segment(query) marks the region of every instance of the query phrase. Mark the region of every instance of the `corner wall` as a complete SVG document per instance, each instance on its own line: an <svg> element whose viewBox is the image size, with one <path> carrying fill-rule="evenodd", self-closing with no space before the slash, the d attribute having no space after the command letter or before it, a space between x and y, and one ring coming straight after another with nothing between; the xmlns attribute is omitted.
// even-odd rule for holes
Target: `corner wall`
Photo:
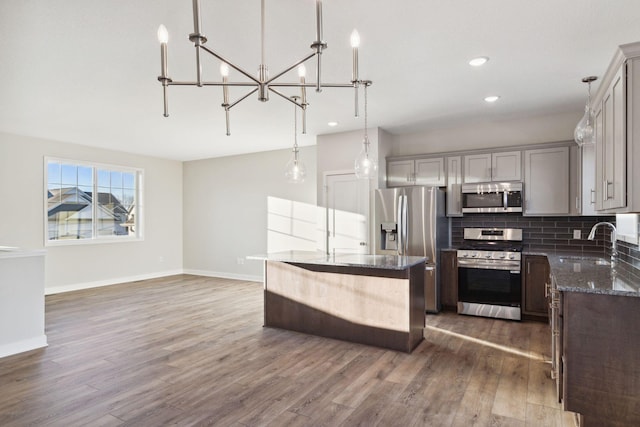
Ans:
<svg viewBox="0 0 640 427"><path fill-rule="evenodd" d="M316 147L300 147L300 157L306 166L308 174L303 184L291 184L285 181L284 170L291 153L290 149L185 162L183 187L184 207L184 268L186 273L249 280L262 281L263 265L260 261L244 259L247 255L263 254L267 252L267 200L269 196L316 205Z"/></svg>
<svg viewBox="0 0 640 427"><path fill-rule="evenodd" d="M0 245L15 246L27 249L46 249L45 294L175 274L182 272L182 162L167 160L67 143L0 133L0 199L2 203L0 227ZM44 160L46 156L75 160L134 167L144 169L144 240L136 242L104 243L48 247L44 247Z"/></svg>

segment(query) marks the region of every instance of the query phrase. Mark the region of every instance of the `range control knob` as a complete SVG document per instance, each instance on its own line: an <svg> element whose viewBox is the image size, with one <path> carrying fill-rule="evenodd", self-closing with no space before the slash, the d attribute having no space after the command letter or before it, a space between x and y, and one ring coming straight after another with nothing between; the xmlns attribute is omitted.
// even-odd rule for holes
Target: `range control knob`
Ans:
<svg viewBox="0 0 640 427"><path fill-rule="evenodd" d="M513 260L514 258L515 260L515 255L514 254L510 254L509 257L509 259Z"/></svg>
<svg viewBox="0 0 640 427"><path fill-rule="evenodd" d="M487 253L485 256L485 258L490 259L492 257L491 253Z"/></svg>
<svg viewBox="0 0 640 427"><path fill-rule="evenodd" d="M502 259L504 259L506 255L503 253L498 256Z"/></svg>
<svg viewBox="0 0 640 427"><path fill-rule="evenodd" d="M473 253L470 255L474 258L477 257L477 253Z"/></svg>

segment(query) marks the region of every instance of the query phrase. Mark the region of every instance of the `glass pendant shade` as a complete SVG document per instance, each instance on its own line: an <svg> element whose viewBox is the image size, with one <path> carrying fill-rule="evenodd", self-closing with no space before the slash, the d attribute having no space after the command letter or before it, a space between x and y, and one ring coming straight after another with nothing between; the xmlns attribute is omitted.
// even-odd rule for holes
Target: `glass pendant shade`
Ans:
<svg viewBox="0 0 640 427"><path fill-rule="evenodd" d="M577 125L574 131L574 139L576 143L580 146L591 144L595 144L594 123L594 117L593 110L591 109L589 103L585 107L585 112L582 118Z"/></svg>
<svg viewBox="0 0 640 427"><path fill-rule="evenodd" d="M374 158L370 155L369 148L369 143L368 138L364 137L363 146L355 160L355 173L357 178L362 179L370 179L374 178L377 174L378 165Z"/></svg>
<svg viewBox="0 0 640 427"><path fill-rule="evenodd" d="M359 179L374 179L377 175L378 164L374 157L370 152L370 142L368 136L368 104L367 89L371 82L369 81L363 81L364 87L364 135L362 143L362 147L358 155L355 160L354 168L356 177Z"/></svg>
<svg viewBox="0 0 640 427"><path fill-rule="evenodd" d="M285 172L285 176L286 180L290 183L300 183L304 182L306 175L306 168L303 162L299 159L298 152L297 148L294 149L291 157L286 166Z"/></svg>
<svg viewBox="0 0 640 427"><path fill-rule="evenodd" d="M574 141L581 147L590 144L595 144L595 132L594 127L595 121L593 109L591 107L591 83L597 80L596 76L583 77L582 82L588 84L588 98L585 107L585 111L583 116L576 126L574 133Z"/></svg>
<svg viewBox="0 0 640 427"><path fill-rule="evenodd" d="M285 178L290 183L300 183L304 182L306 175L306 167L299 157L299 150L297 140L297 103L300 98L301 97L295 96L290 97L294 103L294 142L291 159L287 162L285 170Z"/></svg>

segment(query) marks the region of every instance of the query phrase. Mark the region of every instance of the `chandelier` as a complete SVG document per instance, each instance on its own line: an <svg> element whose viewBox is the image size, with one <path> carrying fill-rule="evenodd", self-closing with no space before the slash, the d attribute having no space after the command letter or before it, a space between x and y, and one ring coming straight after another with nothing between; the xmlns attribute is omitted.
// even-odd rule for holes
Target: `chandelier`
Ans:
<svg viewBox="0 0 640 427"><path fill-rule="evenodd" d="M269 71L265 61L265 0L261 0L261 59L256 76L206 46L207 38L201 31L200 0L192 0L193 10L194 31L189 36L189 40L194 43L196 50L196 81L174 81L168 75L168 57L167 53L168 33L164 25L160 25L158 32L158 39L161 45L161 73L158 79L163 86L164 117L169 117L168 109L167 90L168 86L221 86L223 90L223 101L222 106L225 112L226 120L226 135L230 135L230 122L229 113L231 109L239 103L257 92L259 101L265 102L269 100L269 92L273 93L290 102L302 110L302 133L306 135L306 109L308 105L306 97L306 87L315 87L316 92L321 92L323 87L338 88L355 88L355 116L358 117L358 90L360 85L366 83L370 85L370 81L359 80L358 73L358 50L360 39L356 30L351 34L351 44L353 52L352 80L347 83L327 83L321 81L322 69L322 53L328 47L323 38L322 0L315 0L316 18L316 39L310 46L313 52L272 76L269 76ZM221 61L220 69L221 81L204 81L202 75L201 52L207 53ZM306 83L304 63L315 58L316 77L314 83ZM237 99L230 102L228 91L229 87L248 87L249 91ZM281 82L277 80L297 67L299 82ZM229 75L230 67L247 78L243 81L229 81ZM288 96L281 92L281 88L299 88L300 96Z"/></svg>

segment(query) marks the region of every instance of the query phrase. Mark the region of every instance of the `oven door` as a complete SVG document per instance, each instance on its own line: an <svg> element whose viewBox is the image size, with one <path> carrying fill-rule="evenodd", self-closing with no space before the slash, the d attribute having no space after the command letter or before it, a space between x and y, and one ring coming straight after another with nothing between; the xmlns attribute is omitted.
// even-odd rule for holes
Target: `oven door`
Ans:
<svg viewBox="0 0 640 427"><path fill-rule="evenodd" d="M505 263L501 261L459 260L458 277L458 300L464 302L502 306L520 307L521 301L521 275L519 262Z"/></svg>

